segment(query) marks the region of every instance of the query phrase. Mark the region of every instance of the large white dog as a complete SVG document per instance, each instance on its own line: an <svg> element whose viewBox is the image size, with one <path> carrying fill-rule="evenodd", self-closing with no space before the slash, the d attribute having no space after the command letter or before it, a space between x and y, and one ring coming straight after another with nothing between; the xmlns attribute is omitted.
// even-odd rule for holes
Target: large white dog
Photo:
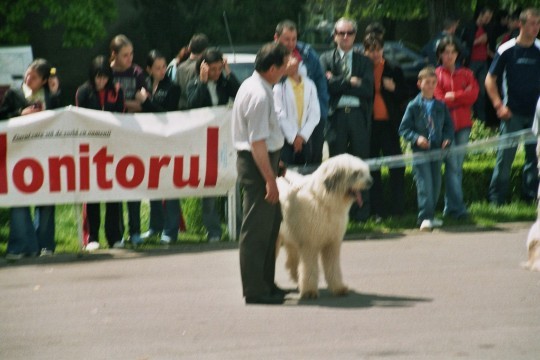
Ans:
<svg viewBox="0 0 540 360"><path fill-rule="evenodd" d="M534 271L540 271L540 219L533 224L529 232L526 245L528 254L528 261L523 264L523 267L529 270Z"/></svg>
<svg viewBox="0 0 540 360"><path fill-rule="evenodd" d="M287 252L286 266L293 280L298 283L301 298L318 298L318 275L319 271L318 260L320 255L329 290L336 295L344 295L348 293L348 287L343 283L340 262L340 249L348 221L348 214L351 206L355 200L361 207L362 201L360 191L368 189L373 184L368 165L362 159L346 154L333 157L322 163L320 167L310 175L304 176L290 170L286 172L285 177L278 178L279 195L283 217L278 240L285 248Z"/></svg>

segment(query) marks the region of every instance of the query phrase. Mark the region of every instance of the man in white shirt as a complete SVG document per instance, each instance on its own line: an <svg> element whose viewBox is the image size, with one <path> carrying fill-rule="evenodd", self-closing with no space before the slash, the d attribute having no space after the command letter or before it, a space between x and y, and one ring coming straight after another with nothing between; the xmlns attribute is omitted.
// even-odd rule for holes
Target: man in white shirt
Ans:
<svg viewBox="0 0 540 360"><path fill-rule="evenodd" d="M254 74L243 82L236 96L232 112L232 129L234 146L238 153L237 166L238 180L243 190L243 217L240 235L240 264L244 298L247 304L281 304L284 300L285 291L278 288L274 281L275 271L275 247L281 221L281 212L279 202L279 194L276 182L280 153L284 140L275 112L272 88L284 75L290 52L282 44L270 43L263 46L256 55Z"/></svg>

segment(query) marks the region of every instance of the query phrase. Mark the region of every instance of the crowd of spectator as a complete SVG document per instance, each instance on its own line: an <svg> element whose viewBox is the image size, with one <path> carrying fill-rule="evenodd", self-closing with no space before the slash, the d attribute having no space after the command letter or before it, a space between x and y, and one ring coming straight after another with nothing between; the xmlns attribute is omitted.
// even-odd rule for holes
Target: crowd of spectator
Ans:
<svg viewBox="0 0 540 360"><path fill-rule="evenodd" d="M418 76L419 95L407 104L403 73L399 65L387 61L384 56L385 30L380 23L369 24L361 38L364 50L359 51L355 45L359 32L355 21L343 18L334 23L335 48L318 55L310 45L297 41L298 31L294 22L286 20L277 25L273 41L280 49L267 49L257 54L256 67L263 54L271 60L272 52L282 54L286 62L281 69L278 59L253 74L280 75L270 86L272 93L261 104L271 100L283 141L276 149L281 167L292 165L316 165L321 163L325 140L331 157L346 152L364 159L401 154L400 136L411 143L414 153L447 148L468 143L473 118L486 122L490 106L501 123L501 135L531 127L540 91L540 44L536 38L540 30L540 15L537 9L527 9L517 14L510 14L497 26L488 29L494 10L481 8L472 22L459 31L459 19L445 19L442 31L424 47L423 53L433 66L424 68ZM169 64L158 50L150 50L143 68L133 62L134 45L125 35L117 35L110 41L110 54L97 56L89 66L87 81L78 88L75 98L76 106L112 112L162 112L223 105L235 100L241 85L221 52L210 46L206 35L197 33ZM126 231L123 216L124 205L120 202L106 202L105 207L105 235L109 247L122 248L129 241L135 248L154 235L165 245L177 240L183 217L179 199L151 200L149 225L141 224L141 201L127 201L128 226ZM423 231L442 225L442 220L435 218L435 208L442 182L441 167L445 164L445 204L443 215L460 219L468 217L468 212L462 189L462 169L465 152L455 152L440 160L413 163L418 203L418 224ZM25 256L50 255L54 252L54 205L36 207L32 220L30 207L14 207L10 209L10 231L7 253L8 259L15 260ZM0 107L0 120L58 107L59 82L54 70L45 59L36 59L26 70L22 89L9 89ZM386 199L380 171L373 171L374 186L363 194L363 207L353 206L349 215L352 221L363 222L372 216L375 220L404 214L404 168L390 168L391 199ZM510 169L516 149L499 150L488 197L496 205L506 203ZM100 203L88 203L83 206L84 232L87 251L99 249ZM216 197L202 198L203 221L209 242L220 241L222 234ZM523 197L530 201L536 199L538 183L534 145L527 145ZM252 84L260 92L269 81L264 76ZM263 131L260 139L247 138L248 143L266 139ZM248 199L244 204L255 206L258 200ZM248 167L248 174L264 169ZM270 167L264 176L276 175ZM267 73L273 66L280 69L275 73Z"/></svg>

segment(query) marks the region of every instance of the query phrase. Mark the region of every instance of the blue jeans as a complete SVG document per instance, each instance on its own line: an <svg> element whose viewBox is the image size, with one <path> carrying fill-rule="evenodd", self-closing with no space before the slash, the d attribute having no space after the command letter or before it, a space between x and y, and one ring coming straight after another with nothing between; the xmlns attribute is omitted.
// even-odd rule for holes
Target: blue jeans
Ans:
<svg viewBox="0 0 540 360"><path fill-rule="evenodd" d="M14 207L10 209L10 231L7 252L18 254L37 254L39 250L45 248L52 251L56 250L54 237L55 231L55 206L36 206L34 212L34 222L32 220L30 207Z"/></svg>
<svg viewBox="0 0 540 360"><path fill-rule="evenodd" d="M177 241L180 224L181 214L180 199L169 199L167 200L154 200L150 201L150 229L156 233L162 232L162 234L170 237L173 242Z"/></svg>
<svg viewBox="0 0 540 360"><path fill-rule="evenodd" d="M467 214L467 210L463 200L462 180L463 174L463 163L467 152L464 149L463 152L449 154L444 162L445 164L445 200L444 215L458 217ZM468 144L471 128L464 128L455 133L454 144L456 146Z"/></svg>
<svg viewBox="0 0 540 360"><path fill-rule="evenodd" d="M202 200L202 220L205 227L208 233L208 238L215 237L221 237L221 223L219 214L216 205L217 197L203 197Z"/></svg>
<svg viewBox="0 0 540 360"><path fill-rule="evenodd" d="M505 149L498 149L496 163L489 187L488 198L491 203L497 205L501 205L507 202L507 198L510 182L511 168L516 154L517 146ZM522 186L521 192L524 199L531 200L536 198L538 189L538 175L536 149L536 143L524 145L525 155L525 162L523 167ZM518 116L514 114L508 121L501 121L500 130L500 135L509 134L524 129L530 129L533 121L533 117Z"/></svg>
<svg viewBox="0 0 540 360"><path fill-rule="evenodd" d="M429 219L433 219L435 215L435 210L440 192L442 178L441 173L442 161L440 160L433 161L417 164L413 163L413 172L417 190L417 199L419 212L418 215L418 221L419 225L423 220Z"/></svg>

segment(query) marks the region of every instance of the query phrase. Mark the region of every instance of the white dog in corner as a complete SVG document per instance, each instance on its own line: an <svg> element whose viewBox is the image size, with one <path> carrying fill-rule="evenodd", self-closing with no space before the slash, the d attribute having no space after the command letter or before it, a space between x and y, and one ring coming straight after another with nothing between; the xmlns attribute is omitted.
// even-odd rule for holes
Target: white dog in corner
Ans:
<svg viewBox="0 0 540 360"><path fill-rule="evenodd" d="M526 245L528 253L528 262L523 263L523 267L529 270L534 271L540 271L540 219L538 219L532 226L528 234L527 241Z"/></svg>
<svg viewBox="0 0 540 360"><path fill-rule="evenodd" d="M349 209L356 200L362 206L361 190L368 190L372 183L369 167L364 161L351 155L343 154L325 160L313 174L304 176L290 170L277 181L283 218L277 243L284 246L287 252L286 266L290 273L292 279L298 283L301 298L318 298L319 255L320 256L329 290L335 295L346 295L349 289L343 282L340 261L340 251L348 220Z"/></svg>

